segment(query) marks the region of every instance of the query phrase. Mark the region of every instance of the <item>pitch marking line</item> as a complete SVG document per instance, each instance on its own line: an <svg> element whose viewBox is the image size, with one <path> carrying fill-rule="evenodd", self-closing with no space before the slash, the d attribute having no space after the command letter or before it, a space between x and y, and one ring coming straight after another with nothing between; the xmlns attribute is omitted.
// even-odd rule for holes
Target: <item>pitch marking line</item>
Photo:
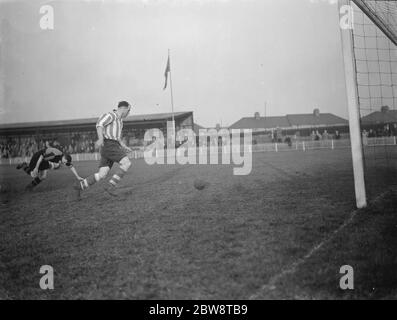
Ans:
<svg viewBox="0 0 397 320"><path fill-rule="evenodd" d="M293 263L286 269L277 274L270 279L267 284L263 285L258 291L258 292L250 296L249 300L259 299L259 297L263 292L268 290L271 291L276 289L276 283L287 274L294 274L299 266L300 266L310 258L314 254L319 250L326 244L333 240L338 233L351 223L359 210L359 208L351 213L350 217L340 226L335 230L324 240L310 250L304 257L299 259Z"/></svg>
<svg viewBox="0 0 397 320"><path fill-rule="evenodd" d="M339 227L335 230L324 240L310 250L304 257L299 259L293 263L286 269L277 274L270 279L267 284L263 285L258 291L258 292L250 296L249 300L259 299L260 295L265 291L268 290L270 291L276 289L276 285L277 281L284 277L285 275L290 274L294 274L299 266L300 266L305 262L325 245L332 241L338 233L351 223L357 214L361 210L356 208L351 214L349 218ZM397 192L397 187L395 188L391 188L391 190L384 192L371 201L372 204L374 204L378 201L383 198L390 192Z"/></svg>

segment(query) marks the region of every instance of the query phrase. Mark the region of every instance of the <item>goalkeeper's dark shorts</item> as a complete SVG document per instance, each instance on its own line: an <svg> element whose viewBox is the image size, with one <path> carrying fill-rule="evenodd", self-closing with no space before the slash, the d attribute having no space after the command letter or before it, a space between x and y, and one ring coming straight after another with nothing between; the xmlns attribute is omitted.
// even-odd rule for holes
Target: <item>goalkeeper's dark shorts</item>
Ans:
<svg viewBox="0 0 397 320"><path fill-rule="evenodd" d="M29 174L34 170L39 159L42 154L41 152L36 152L32 157L30 161L27 169L25 169L25 173L26 172ZM43 159L38 168L39 171L47 170L51 168L49 161L44 160Z"/></svg>
<svg viewBox="0 0 397 320"><path fill-rule="evenodd" d="M101 157L99 165L99 167L107 167L111 168L115 162L119 163L123 158L127 156L126 152L124 150L121 146L119 142L115 140L106 139L104 140L104 144L102 147L100 151Z"/></svg>

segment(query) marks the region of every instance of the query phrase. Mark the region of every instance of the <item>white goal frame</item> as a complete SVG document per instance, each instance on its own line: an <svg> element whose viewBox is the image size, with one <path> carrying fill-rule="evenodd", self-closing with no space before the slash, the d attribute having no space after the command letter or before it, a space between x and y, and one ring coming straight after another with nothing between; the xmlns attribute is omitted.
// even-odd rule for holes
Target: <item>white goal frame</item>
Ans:
<svg viewBox="0 0 397 320"><path fill-rule="evenodd" d="M353 30L350 28L343 29L340 25L345 75L346 88L349 119L349 125L351 145L354 179L356 202L357 208L363 208L367 206L367 202L365 182L364 171L364 163L363 148L361 132L358 91L356 75L356 68L354 55L353 36ZM346 6L352 7L351 0L338 0L338 10L340 14Z"/></svg>

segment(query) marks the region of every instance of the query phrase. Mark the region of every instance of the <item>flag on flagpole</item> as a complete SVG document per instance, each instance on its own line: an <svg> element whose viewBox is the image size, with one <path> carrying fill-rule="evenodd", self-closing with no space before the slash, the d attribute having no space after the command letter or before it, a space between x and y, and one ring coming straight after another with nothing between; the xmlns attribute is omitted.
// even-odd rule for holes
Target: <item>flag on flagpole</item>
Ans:
<svg viewBox="0 0 397 320"><path fill-rule="evenodd" d="M168 56L167 63L164 76L165 76L165 84L163 90L165 90L167 86L168 78L168 74L170 71L170 58L168 54Z"/></svg>

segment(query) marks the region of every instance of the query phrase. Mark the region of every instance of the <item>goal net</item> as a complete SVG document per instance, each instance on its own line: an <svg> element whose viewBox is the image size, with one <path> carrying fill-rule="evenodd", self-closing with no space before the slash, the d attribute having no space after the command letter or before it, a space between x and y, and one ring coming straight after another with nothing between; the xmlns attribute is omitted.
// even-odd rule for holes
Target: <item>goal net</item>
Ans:
<svg viewBox="0 0 397 320"><path fill-rule="evenodd" d="M354 27L353 29L354 41L353 45L356 65L356 75L358 90L358 95L360 110L360 115L364 117L369 114L375 111L382 111L382 107L387 107L392 110L397 110L397 1L374 1L354 0Z"/></svg>
<svg viewBox="0 0 397 320"><path fill-rule="evenodd" d="M397 1L380 0L340 0L340 4L351 7L351 24L349 30L342 30L342 44L344 56L349 112L349 118L357 203L357 207L364 207L367 199L375 196L381 189L394 183L392 177L396 174L397 154L396 138L397 134ZM379 186L365 185L365 179L366 175L376 175Z"/></svg>

